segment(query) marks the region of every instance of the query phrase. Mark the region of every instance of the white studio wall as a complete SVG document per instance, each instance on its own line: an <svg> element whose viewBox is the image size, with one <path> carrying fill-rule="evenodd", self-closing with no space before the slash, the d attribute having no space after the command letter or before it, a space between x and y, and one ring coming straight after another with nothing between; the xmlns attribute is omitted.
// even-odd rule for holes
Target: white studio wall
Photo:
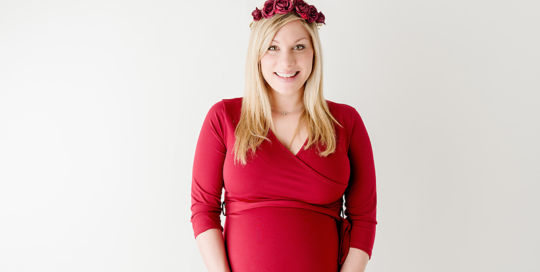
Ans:
<svg viewBox="0 0 540 272"><path fill-rule="evenodd" d="M0 272L127 271L206 271L194 238L190 220L190 193L193 156L201 124L210 106L222 99L243 96L244 69L252 10L265 1L58 1L0 1L0 257ZM324 56L324 91L326 99L354 106L363 117L373 145L377 174L378 222L373 257L365 271L431 272L462 271L540 271L539 201L540 129L540 38L538 34L540 2L536 1L340 1L306 0L325 11L327 25L320 27Z"/></svg>

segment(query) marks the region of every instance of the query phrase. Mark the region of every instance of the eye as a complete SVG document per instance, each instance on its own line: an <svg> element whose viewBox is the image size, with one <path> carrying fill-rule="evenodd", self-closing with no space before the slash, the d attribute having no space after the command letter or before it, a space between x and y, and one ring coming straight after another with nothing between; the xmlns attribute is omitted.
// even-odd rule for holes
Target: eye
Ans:
<svg viewBox="0 0 540 272"><path fill-rule="evenodd" d="M298 45L294 48L298 47L302 47L298 50L302 50L306 48L304 45ZM270 51L274 51L276 50L271 48L275 48L278 46L271 46L267 49Z"/></svg>

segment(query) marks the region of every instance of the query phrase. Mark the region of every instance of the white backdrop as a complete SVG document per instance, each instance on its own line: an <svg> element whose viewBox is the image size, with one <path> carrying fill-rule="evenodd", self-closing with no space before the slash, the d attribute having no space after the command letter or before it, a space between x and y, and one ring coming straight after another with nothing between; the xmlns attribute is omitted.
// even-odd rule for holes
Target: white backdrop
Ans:
<svg viewBox="0 0 540 272"><path fill-rule="evenodd" d="M221 1L121 1L117 0L69 1L0 0L0 271L130 271L206 271L196 244L190 222L191 170L197 138L206 112L217 100L243 96L243 72L252 10L265 0ZM540 70L539 1L469 1L336 1L310 0L326 17L326 25L321 27L326 99L355 106L363 118L373 143L377 176L378 200L378 224L373 256L366 271L432 272L477 271L540 271L540 225L538 192L540 188Z"/></svg>

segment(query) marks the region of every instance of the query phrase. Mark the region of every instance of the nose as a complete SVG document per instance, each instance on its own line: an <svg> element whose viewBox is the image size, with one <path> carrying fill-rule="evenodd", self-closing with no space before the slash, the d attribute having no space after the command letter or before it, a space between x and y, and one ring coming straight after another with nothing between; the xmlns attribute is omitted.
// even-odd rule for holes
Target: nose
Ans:
<svg viewBox="0 0 540 272"><path fill-rule="evenodd" d="M283 67L287 67L292 66L295 62L295 58L293 53L289 51L285 50L281 51L284 53L280 54L279 60L279 64Z"/></svg>

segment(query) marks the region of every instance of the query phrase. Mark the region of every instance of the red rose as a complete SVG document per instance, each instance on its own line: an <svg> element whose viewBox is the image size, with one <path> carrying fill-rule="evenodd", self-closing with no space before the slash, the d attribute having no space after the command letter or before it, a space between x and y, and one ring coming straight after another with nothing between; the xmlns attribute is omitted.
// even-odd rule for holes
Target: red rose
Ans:
<svg viewBox="0 0 540 272"><path fill-rule="evenodd" d="M319 12L317 18L316 23L320 23L325 24L325 17L323 13L321 12Z"/></svg>
<svg viewBox="0 0 540 272"><path fill-rule="evenodd" d="M286 14L290 12L296 12L298 15L309 23L325 24L325 16L322 12L318 12L317 8L313 5L308 4L302 0L266 0L262 6L258 7L252 12L253 20L258 21L262 18L270 19L272 17L276 14Z"/></svg>
<svg viewBox="0 0 540 272"><path fill-rule="evenodd" d="M271 18L275 13L275 0L267 0L264 4L263 8L261 11L263 17L267 19Z"/></svg>
<svg viewBox="0 0 540 272"><path fill-rule="evenodd" d="M295 7L296 11L303 19L307 19L307 14L309 10L309 5L302 0L298 1L295 1Z"/></svg>
<svg viewBox="0 0 540 272"><path fill-rule="evenodd" d="M292 4L290 0L276 0L275 3L275 13L280 14L287 14L287 13L292 11L294 7L293 2Z"/></svg>
<svg viewBox="0 0 540 272"><path fill-rule="evenodd" d="M259 21L261 18L262 17L261 10L259 10L256 6L256 8L252 13L252 14L254 21Z"/></svg>
<svg viewBox="0 0 540 272"><path fill-rule="evenodd" d="M310 5L307 14L307 20L310 24L311 23L317 20L318 14L318 12L315 6L314 5Z"/></svg>

